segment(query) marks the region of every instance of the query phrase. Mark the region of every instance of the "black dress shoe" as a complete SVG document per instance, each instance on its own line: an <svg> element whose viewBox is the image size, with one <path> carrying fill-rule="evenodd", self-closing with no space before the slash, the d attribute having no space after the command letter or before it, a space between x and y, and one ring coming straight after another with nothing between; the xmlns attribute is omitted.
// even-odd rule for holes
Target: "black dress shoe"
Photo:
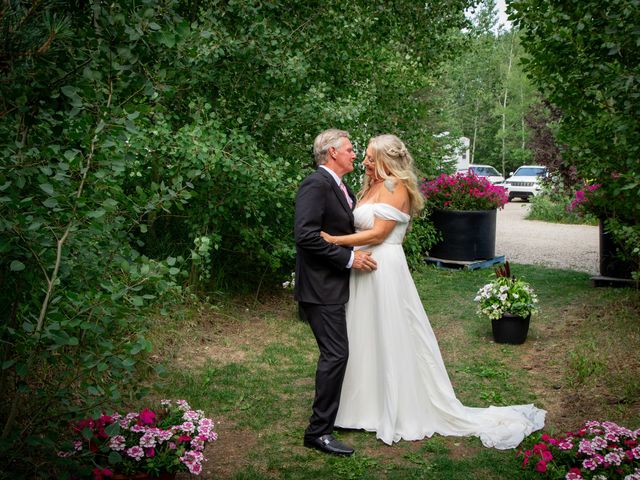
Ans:
<svg viewBox="0 0 640 480"><path fill-rule="evenodd" d="M352 455L354 453L354 449L348 446L336 439L331 434L327 434L314 439L304 439L304 447L313 448L329 454L348 456Z"/></svg>

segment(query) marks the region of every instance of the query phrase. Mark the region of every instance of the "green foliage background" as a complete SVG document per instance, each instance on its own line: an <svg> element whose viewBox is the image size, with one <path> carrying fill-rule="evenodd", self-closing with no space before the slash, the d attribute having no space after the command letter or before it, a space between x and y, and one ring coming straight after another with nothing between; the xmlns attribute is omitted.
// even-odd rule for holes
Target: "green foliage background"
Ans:
<svg viewBox="0 0 640 480"><path fill-rule="evenodd" d="M292 224L294 194L301 179L311 171L311 144L317 132L332 126L349 130L360 152L371 135L391 131L405 139L424 174L434 171L438 148L432 133L441 131L434 67L454 55L463 39L450 33L467 24L463 12L472 0L432 2L334 1L323 2L263 1L53 1L5 1L0 8L0 74L0 150L0 270L2 317L0 328L0 456L4 468L15 476L46 472L59 447L57 433L69 418L94 414L111 405L126 403L145 393L139 381L152 346L145 337L150 311L167 314L172 304L185 298L184 287L196 290L262 289L277 284L293 270ZM431 236L428 224L417 223L408 246L414 261L424 252L420 244Z"/></svg>
<svg viewBox="0 0 640 480"><path fill-rule="evenodd" d="M146 392L141 384L153 345L144 337L155 315L167 314L191 293L265 291L289 277L294 261L292 230L294 194L302 178L312 170L311 149L315 134L331 126L349 130L359 154L373 135L392 131L407 143L424 177L441 170L447 147L442 132L474 138L474 161L509 170L550 150L574 164L580 177L604 183L601 207L617 219L617 229L637 255L638 185L638 1L614 0L606 10L596 1L560 5L546 0L511 1L521 31L495 31L495 0L386 1L198 0L71 0L14 1L0 4L0 346L0 463L16 477L47 471L58 446L58 432L68 419L98 412L109 405L131 402ZM526 55L525 66L540 90L562 113L556 146L551 139L532 143L532 130L525 128L525 117L540 96L524 76L518 59ZM415 221L404 246L410 264L417 267L436 234L425 214ZM476 3L483 3L472 23L463 12ZM360 169L347 179L357 191Z"/></svg>
<svg viewBox="0 0 640 480"><path fill-rule="evenodd" d="M613 0L604 4L598 1L570 2L556 2L548 0L518 0L509 3L513 19L522 32L522 41L527 55L523 59L524 68L541 91L562 114L556 136L563 147L562 156L565 162L574 166L580 178L603 185L593 197L589 205L592 214L606 221L606 226L618 239L628 259L634 261L636 270L640 270L640 139L640 27L640 3L636 0Z"/></svg>

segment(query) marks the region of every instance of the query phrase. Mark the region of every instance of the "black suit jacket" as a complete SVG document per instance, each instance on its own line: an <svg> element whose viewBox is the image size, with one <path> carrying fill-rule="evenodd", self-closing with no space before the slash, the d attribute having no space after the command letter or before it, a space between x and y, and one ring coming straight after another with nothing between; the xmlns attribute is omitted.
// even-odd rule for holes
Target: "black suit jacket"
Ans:
<svg viewBox="0 0 640 480"><path fill-rule="evenodd" d="M355 229L352 211L343 193L329 172L319 167L315 172L304 179L297 193L294 230L297 254L296 261L295 294L296 301L317 304L345 304L349 298L349 290L348 286L350 270L346 266L350 259L352 249L334 245L324 241L320 235L321 230L333 235L342 235L354 233ZM349 194L355 206L355 197L349 189Z"/></svg>

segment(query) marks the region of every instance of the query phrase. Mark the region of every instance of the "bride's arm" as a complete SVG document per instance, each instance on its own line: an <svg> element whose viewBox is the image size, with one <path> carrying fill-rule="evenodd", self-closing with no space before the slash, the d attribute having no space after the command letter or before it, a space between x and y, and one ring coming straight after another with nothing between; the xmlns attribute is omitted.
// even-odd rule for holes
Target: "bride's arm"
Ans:
<svg viewBox="0 0 640 480"><path fill-rule="evenodd" d="M334 236L330 235L325 232L321 232L321 236L328 242L341 246L353 246L376 245L382 243L392 230L397 222L393 220L386 220L375 218L372 229L364 230L354 234L339 236Z"/></svg>
<svg viewBox="0 0 640 480"><path fill-rule="evenodd" d="M368 230L364 230L354 234L339 236L333 236L321 231L321 236L328 242L343 246L353 246L376 245L382 243L391 232L397 223L395 220L386 220L375 217L373 227ZM392 189L382 188L377 203L384 203L392 206L397 209L402 211L407 205L409 201L408 193L405 186L398 180Z"/></svg>
<svg viewBox="0 0 640 480"><path fill-rule="evenodd" d="M396 220L384 220L376 217L373 223L373 228L349 235L330 235L324 232L319 233L327 242L346 247L356 247L364 245L377 245L383 242L391 232L396 224Z"/></svg>

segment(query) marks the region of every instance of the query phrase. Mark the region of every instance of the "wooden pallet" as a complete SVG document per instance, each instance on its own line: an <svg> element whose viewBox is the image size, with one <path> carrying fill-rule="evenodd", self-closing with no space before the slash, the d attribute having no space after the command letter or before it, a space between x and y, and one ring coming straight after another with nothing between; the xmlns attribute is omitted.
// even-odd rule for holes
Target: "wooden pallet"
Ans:
<svg viewBox="0 0 640 480"><path fill-rule="evenodd" d="M591 277L593 287L633 287L637 284L633 279L624 279L612 277L600 276L595 276Z"/></svg>
<svg viewBox="0 0 640 480"><path fill-rule="evenodd" d="M506 262L504 254L490 259L486 259L469 261L460 261L436 258L434 257L425 257L425 262L433 264L438 268L447 269L456 269L473 270L491 267L493 265Z"/></svg>

